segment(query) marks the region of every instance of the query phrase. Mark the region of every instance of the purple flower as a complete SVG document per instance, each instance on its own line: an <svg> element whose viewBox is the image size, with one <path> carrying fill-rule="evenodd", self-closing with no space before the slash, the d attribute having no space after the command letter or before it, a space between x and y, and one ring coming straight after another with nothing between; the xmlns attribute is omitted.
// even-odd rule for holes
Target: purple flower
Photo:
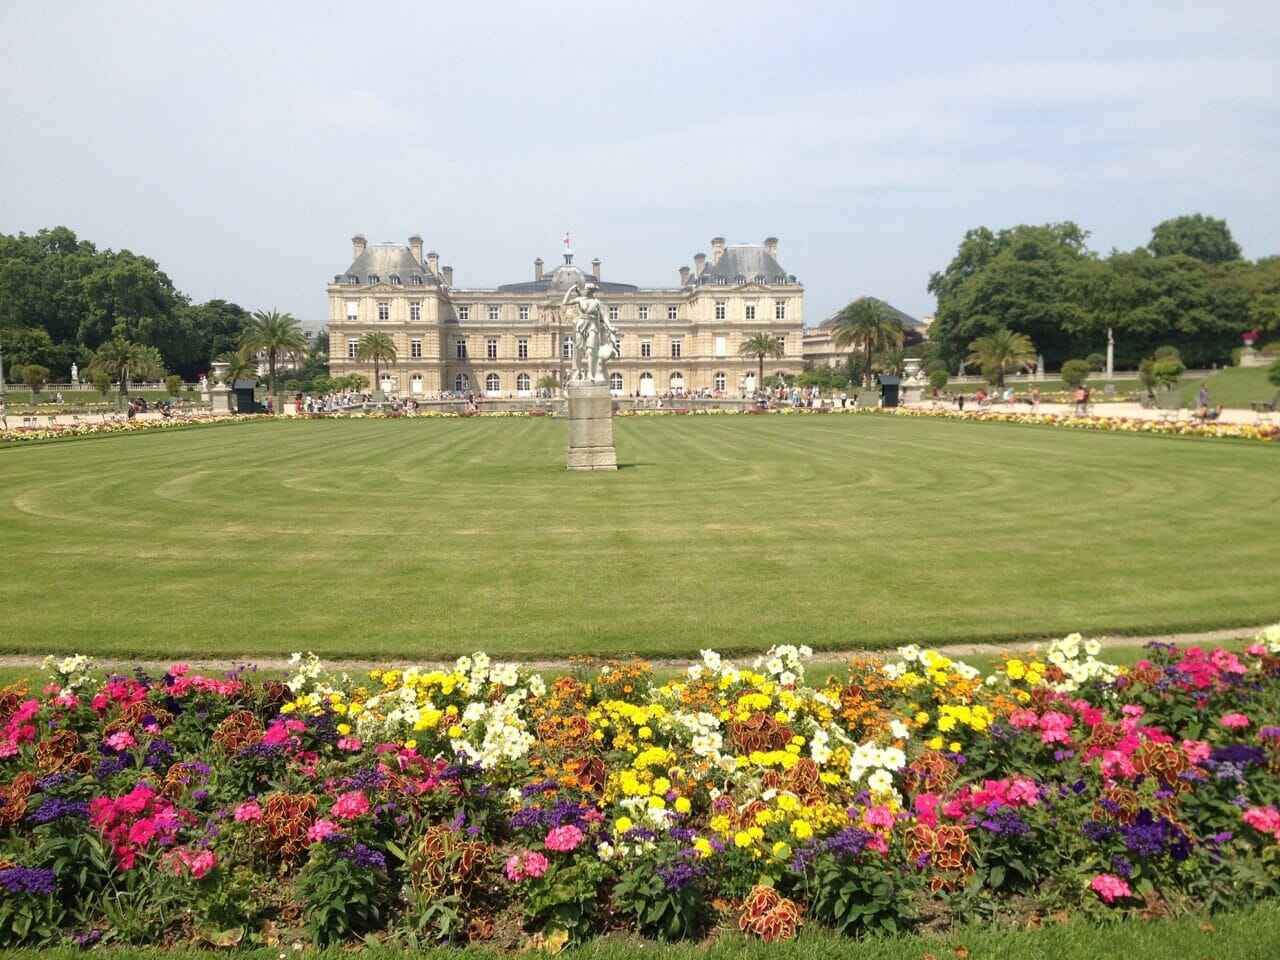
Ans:
<svg viewBox="0 0 1280 960"><path fill-rule="evenodd" d="M340 850L338 855L350 861L357 866L366 869L381 869L386 867L385 855L381 852L373 849L362 843L357 843L353 850Z"/></svg>
<svg viewBox="0 0 1280 960"><path fill-rule="evenodd" d="M0 887L14 895L23 894L48 895L56 892L56 881L55 870L49 869L15 867L0 870Z"/></svg>
<svg viewBox="0 0 1280 960"><path fill-rule="evenodd" d="M679 892L690 884L704 876L707 872L707 867L703 863L688 859L682 852L680 856L657 867L655 872L659 878L663 880L665 888L668 892Z"/></svg>
<svg viewBox="0 0 1280 960"><path fill-rule="evenodd" d="M39 807L27 814L26 821L34 825L46 824L65 817L71 817L83 820L88 819L89 801L75 801L54 797L48 797L41 803Z"/></svg>

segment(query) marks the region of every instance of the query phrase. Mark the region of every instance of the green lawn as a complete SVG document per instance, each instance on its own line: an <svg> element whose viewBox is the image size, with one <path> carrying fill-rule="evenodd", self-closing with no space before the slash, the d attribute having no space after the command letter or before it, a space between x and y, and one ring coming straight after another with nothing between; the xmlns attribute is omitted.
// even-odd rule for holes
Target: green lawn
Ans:
<svg viewBox="0 0 1280 960"><path fill-rule="evenodd" d="M1267 368L1230 368L1221 370L1205 378L1184 378L1179 385L1183 404L1194 407L1200 384L1207 383L1211 402L1214 406L1221 405L1225 407L1249 409L1254 401L1270 401L1278 389L1267 380Z"/></svg>
<svg viewBox="0 0 1280 960"><path fill-rule="evenodd" d="M0 582L0 652L243 657L310 649L324 656L429 659L480 649L505 656L687 654L701 647L755 651L782 640L828 648L1034 637L1068 632L1135 633L1247 624L1279 619L1280 445L1051 430L1034 426L862 417L620 418L614 427L622 470L614 474L571 474L564 469L566 423L523 418L267 422L214 429L112 436L0 449L0 519L6 570Z"/></svg>

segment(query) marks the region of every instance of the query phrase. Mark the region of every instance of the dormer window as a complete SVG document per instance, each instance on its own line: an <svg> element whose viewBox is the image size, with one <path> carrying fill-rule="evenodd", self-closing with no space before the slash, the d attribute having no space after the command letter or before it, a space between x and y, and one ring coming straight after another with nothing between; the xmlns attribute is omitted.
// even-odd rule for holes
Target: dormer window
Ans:
<svg viewBox="0 0 1280 960"><path fill-rule="evenodd" d="M368 284L375 284L381 281L378 275L370 274L368 280Z"/></svg>
<svg viewBox="0 0 1280 960"><path fill-rule="evenodd" d="M401 285L401 278L397 275L391 275L389 278L389 282L393 285Z"/></svg>
<svg viewBox="0 0 1280 960"><path fill-rule="evenodd" d="M756 283L764 285L765 281L765 276L762 274L757 274L754 279Z"/></svg>
<svg viewBox="0 0 1280 960"><path fill-rule="evenodd" d="M718 276L715 280L716 284L721 285L727 285L727 278L722 276Z"/></svg>
<svg viewBox="0 0 1280 960"><path fill-rule="evenodd" d="M422 277L417 275L413 275L410 279L410 284L415 286L422 285Z"/></svg>
<svg viewBox="0 0 1280 960"><path fill-rule="evenodd" d="M735 282L738 284L742 284L746 282L746 276L740 274L735 277Z"/></svg>
<svg viewBox="0 0 1280 960"><path fill-rule="evenodd" d="M359 278L355 275L347 275L344 279L344 283L354 285L359 283Z"/></svg>

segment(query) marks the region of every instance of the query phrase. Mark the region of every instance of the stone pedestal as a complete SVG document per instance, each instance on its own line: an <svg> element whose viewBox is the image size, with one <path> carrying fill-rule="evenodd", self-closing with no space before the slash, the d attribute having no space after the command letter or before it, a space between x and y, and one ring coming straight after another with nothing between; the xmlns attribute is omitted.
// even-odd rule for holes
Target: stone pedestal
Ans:
<svg viewBox="0 0 1280 960"><path fill-rule="evenodd" d="M1242 368L1251 368L1269 366L1269 359L1255 348L1252 346L1245 346L1241 351L1238 366Z"/></svg>
<svg viewBox="0 0 1280 960"><path fill-rule="evenodd" d="M570 383L567 388L569 429L568 454L568 470L617 470L617 462L612 433L612 399L607 385Z"/></svg>
<svg viewBox="0 0 1280 960"><path fill-rule="evenodd" d="M231 391L224 383L217 383L212 388L210 392L212 404L212 412L214 415L231 413Z"/></svg>

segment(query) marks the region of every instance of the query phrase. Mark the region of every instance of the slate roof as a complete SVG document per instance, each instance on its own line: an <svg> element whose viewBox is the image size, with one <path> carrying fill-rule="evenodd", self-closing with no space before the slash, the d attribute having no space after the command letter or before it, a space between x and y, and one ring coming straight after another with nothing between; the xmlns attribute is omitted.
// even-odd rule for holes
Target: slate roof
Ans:
<svg viewBox="0 0 1280 960"><path fill-rule="evenodd" d="M595 283L601 293L614 293L633 292L639 289L636 285L598 280L575 265L568 263L544 274L542 280L522 282L500 285L496 290L505 293L534 295L566 291L575 284L581 286L589 280Z"/></svg>
<svg viewBox="0 0 1280 960"><path fill-rule="evenodd" d="M787 282L796 282L762 245L736 244L727 246L714 267L709 259L697 279L701 283L714 283L721 278L728 284L757 281L768 284L780 283L779 277L786 278Z"/></svg>
<svg viewBox="0 0 1280 960"><path fill-rule="evenodd" d="M890 314L898 319L906 330L915 332L923 337L927 331L927 325L886 302L874 297L869 297L864 295L855 299L854 303L866 299L873 300L882 304ZM843 308L824 320L817 326L821 329L828 329L836 327Z"/></svg>
<svg viewBox="0 0 1280 960"><path fill-rule="evenodd" d="M424 265L419 264L408 247L399 243L369 244L361 255L343 272L335 277L335 283L344 283L348 276L357 276L359 285L371 283L370 277L377 277L379 282L389 283L392 276L398 276L402 285L412 285L411 276L421 277L421 285L439 285L442 281Z"/></svg>

